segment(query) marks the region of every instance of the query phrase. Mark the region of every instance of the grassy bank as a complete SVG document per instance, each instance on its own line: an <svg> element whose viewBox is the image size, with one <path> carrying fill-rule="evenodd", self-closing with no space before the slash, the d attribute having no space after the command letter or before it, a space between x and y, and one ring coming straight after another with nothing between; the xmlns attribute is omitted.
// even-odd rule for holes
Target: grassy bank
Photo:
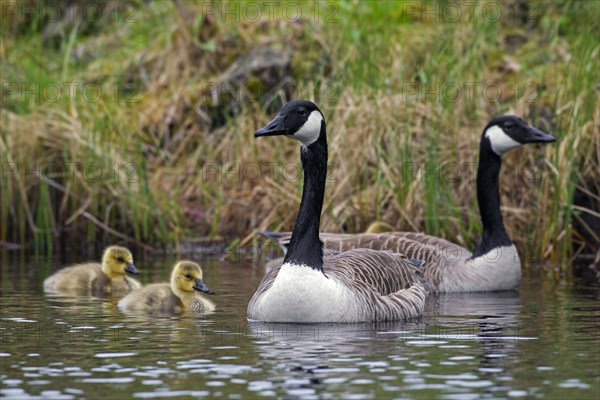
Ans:
<svg viewBox="0 0 600 400"><path fill-rule="evenodd" d="M156 247L179 246L190 238L222 238L248 245L255 229L291 229L299 202L301 179L296 143L275 140L255 141L252 135L289 97L315 99L328 118L331 163L322 230L360 232L373 220L384 220L400 230L417 230L444 237L470 247L480 232L474 189L474 174L481 129L494 114L515 113L559 138L555 145L513 151L506 158L501 185L504 218L510 235L522 250L526 261L562 265L577 253L580 235L572 225L588 209L573 204L577 185L588 192L598 190L600 110L598 106L599 8L598 2L484 2L472 9L455 9L446 2L369 2L285 3L257 8L247 3L142 1L98 7L101 18L71 17L51 21L42 11L25 15L4 11L1 48L3 93L0 152L3 168L0 239L45 251L63 243L124 241Z"/></svg>

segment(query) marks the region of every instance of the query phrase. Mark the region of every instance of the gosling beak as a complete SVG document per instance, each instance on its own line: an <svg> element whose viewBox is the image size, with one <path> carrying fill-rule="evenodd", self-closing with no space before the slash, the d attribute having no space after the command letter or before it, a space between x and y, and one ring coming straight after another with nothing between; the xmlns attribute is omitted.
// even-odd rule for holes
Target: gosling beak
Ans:
<svg viewBox="0 0 600 400"><path fill-rule="evenodd" d="M287 131L284 126L284 119L281 115L277 115L275 118L264 127L255 132L254 137L270 136L281 135L285 135Z"/></svg>
<svg viewBox="0 0 600 400"><path fill-rule="evenodd" d="M557 141L555 137L530 126L527 132L527 136L525 139L525 143L548 143Z"/></svg>
<svg viewBox="0 0 600 400"><path fill-rule="evenodd" d="M194 286L193 287L194 290L204 292L209 292L209 289L204 282L200 279L196 279L196 282Z"/></svg>
<svg viewBox="0 0 600 400"><path fill-rule="evenodd" d="M131 263L127 264L127 265L125 269L125 272L136 275L140 274L139 273L139 272L135 266Z"/></svg>

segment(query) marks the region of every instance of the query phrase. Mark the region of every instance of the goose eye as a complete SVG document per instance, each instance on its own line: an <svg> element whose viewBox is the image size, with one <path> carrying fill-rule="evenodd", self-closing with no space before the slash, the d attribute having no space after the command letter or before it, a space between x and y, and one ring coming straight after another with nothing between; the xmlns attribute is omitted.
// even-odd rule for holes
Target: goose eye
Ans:
<svg viewBox="0 0 600 400"><path fill-rule="evenodd" d="M300 108L299 110L298 108L298 112L301 116L305 116L306 114L306 110L304 108Z"/></svg>
<svg viewBox="0 0 600 400"><path fill-rule="evenodd" d="M511 122L506 122L504 125L504 127L508 130L512 130L514 126L515 125Z"/></svg>
<svg viewBox="0 0 600 400"><path fill-rule="evenodd" d="M192 276L190 274L186 274L185 276L188 280L192 279Z"/></svg>
<svg viewBox="0 0 600 400"><path fill-rule="evenodd" d="M119 256L116 260L120 263L124 263L124 258L120 257Z"/></svg>

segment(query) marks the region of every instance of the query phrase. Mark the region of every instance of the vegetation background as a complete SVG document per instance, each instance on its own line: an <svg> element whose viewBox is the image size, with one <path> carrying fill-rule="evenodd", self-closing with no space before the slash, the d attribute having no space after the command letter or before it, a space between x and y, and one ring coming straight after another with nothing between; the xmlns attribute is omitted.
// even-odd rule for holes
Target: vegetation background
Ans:
<svg viewBox="0 0 600 400"><path fill-rule="evenodd" d="M599 101L600 2L594 1L480 1L476 4L445 1L318 1L312 2L130 1L2 0L0 59L2 85L0 151L2 171L0 209L0 247L28 249L47 254L68 244L125 242L134 247L185 249L208 240L247 247L256 241L256 230L291 230L299 203L302 182L296 142L253 139L253 132L267 122L285 101L296 97L316 100L329 121L330 169L322 226L322 231L359 232L378 219L400 230L423 231L471 247L480 233L474 178L481 130L492 116L511 112L559 138L556 144L515 150L507 154L500 183L504 220L527 265L546 265L555 277L569 268L569 261L584 252L598 253L600 172L600 114Z"/></svg>

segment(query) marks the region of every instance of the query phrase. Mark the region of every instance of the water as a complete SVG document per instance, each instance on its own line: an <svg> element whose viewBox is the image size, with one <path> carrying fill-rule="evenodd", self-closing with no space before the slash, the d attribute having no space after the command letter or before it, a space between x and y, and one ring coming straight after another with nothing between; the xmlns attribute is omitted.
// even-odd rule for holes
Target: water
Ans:
<svg viewBox="0 0 600 400"><path fill-rule="evenodd" d="M9 399L150 398L334 398L357 399L412 398L422 399L537 398L600 399L600 293L598 287L586 287L575 283L557 284L524 278L519 292L441 295L430 297L424 318L406 323L335 325L249 324L245 321L245 307L263 275L262 267L243 263L205 262L205 281L216 294L211 297L218 306L217 313L204 316L185 315L171 316L124 314L115 307L116 299L54 296L45 295L41 287L44 278L60 266L3 262L0 298L2 307L0 334L1 396ZM168 279L171 261L139 264L144 284Z"/></svg>

